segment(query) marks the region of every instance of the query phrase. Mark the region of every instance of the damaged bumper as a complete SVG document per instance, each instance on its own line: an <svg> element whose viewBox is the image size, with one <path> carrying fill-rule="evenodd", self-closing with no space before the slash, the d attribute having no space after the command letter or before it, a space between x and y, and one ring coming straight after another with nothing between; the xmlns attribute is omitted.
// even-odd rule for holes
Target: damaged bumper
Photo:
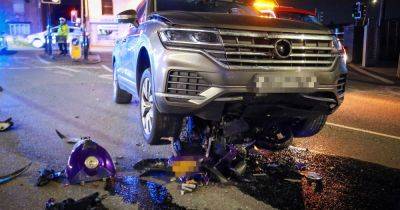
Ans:
<svg viewBox="0 0 400 210"><path fill-rule="evenodd" d="M164 49L163 53L157 54L156 69L161 70L154 72L157 81L155 89L156 103L160 112L165 113L185 114L198 113L207 108L208 109L216 104L223 105L224 103L239 102L244 102L249 95L255 98L273 97L279 95L296 96L292 101L293 104L297 104L302 101L313 101L317 104L324 104L327 108L326 112L332 112L340 105L343 99L347 71L346 66L342 59L338 55L334 60L331 66L322 68L298 67L293 67L285 69L279 68L245 69L233 69L217 60L207 52L202 50L172 49Z"/></svg>

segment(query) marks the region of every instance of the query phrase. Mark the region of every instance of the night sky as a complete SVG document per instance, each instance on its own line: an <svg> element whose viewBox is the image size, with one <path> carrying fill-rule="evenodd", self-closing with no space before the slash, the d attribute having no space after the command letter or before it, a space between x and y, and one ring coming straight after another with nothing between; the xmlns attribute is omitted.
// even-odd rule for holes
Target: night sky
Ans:
<svg viewBox="0 0 400 210"><path fill-rule="evenodd" d="M285 5L312 10L317 9L324 12L324 23L327 24L334 22L335 24L348 23L353 23L352 14L353 5L355 4L356 0L277 0L280 5ZM387 4L387 11L386 18L400 18L400 11L399 13L400 5L400 0L386 0ZM367 0L370 2L373 0Z"/></svg>
<svg viewBox="0 0 400 210"><path fill-rule="evenodd" d="M353 6L357 0L277 0L280 5L287 6L291 6L311 10L317 9L324 12L324 23L327 24L333 23L336 24L349 24L353 22L352 16L352 12ZM53 14L57 14L61 16L69 16L69 11L73 8L79 9L80 0L63 0L63 6L56 6L54 9ZM387 4L387 18L400 18L400 14L399 10L400 6L400 0L386 0ZM365 0L370 2L373 0ZM55 22L58 19L54 18ZM67 7L67 9L64 8Z"/></svg>

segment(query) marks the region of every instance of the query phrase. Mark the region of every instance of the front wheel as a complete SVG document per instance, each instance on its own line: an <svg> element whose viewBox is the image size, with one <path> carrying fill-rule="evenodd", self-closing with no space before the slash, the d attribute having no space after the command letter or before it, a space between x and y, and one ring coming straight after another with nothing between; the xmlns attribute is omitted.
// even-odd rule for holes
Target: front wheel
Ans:
<svg viewBox="0 0 400 210"><path fill-rule="evenodd" d="M295 137L310 137L316 134L320 131L321 131L325 124L327 120L327 116L325 115L319 115L319 116L307 118L307 119L302 120L293 127L292 128L293 133Z"/></svg>
<svg viewBox="0 0 400 210"><path fill-rule="evenodd" d="M140 115L143 135L147 143L154 145L161 144L161 137L178 137L181 130L182 124L182 119L178 116L165 114L161 114L157 109L154 102L154 96L153 91L152 78L150 69L148 69L143 72L141 79L140 88Z"/></svg>
<svg viewBox="0 0 400 210"><path fill-rule="evenodd" d="M44 42L39 39L34 39L32 42L32 46L36 48L40 48L44 46Z"/></svg>

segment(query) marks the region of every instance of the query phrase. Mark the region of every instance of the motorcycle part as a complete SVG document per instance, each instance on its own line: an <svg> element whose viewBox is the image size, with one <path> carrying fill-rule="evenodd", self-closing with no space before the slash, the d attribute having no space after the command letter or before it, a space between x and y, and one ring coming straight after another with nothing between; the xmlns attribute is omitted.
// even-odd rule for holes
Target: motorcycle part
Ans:
<svg viewBox="0 0 400 210"><path fill-rule="evenodd" d="M24 167L18 170L17 170L14 172L4 176L0 176L0 184L3 184L8 182L22 174L26 171L28 170L32 163L32 162L30 163Z"/></svg>
<svg viewBox="0 0 400 210"><path fill-rule="evenodd" d="M116 171L114 164L111 157L107 151L102 147L93 141L88 137L84 137L82 141L77 143L74 147L69 158L67 167L66 168L66 174L68 181L72 184L85 183L83 182L95 181L115 176Z"/></svg>

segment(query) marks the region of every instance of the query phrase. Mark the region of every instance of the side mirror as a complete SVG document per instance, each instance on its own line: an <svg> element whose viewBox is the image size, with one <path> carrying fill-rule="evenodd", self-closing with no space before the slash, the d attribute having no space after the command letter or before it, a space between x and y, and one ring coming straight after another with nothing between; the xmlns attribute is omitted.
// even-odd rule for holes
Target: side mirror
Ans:
<svg viewBox="0 0 400 210"><path fill-rule="evenodd" d="M122 12L118 14L117 14L116 18L118 23L128 23L132 24L136 26L138 25L137 22L137 12L134 10L126 10Z"/></svg>

